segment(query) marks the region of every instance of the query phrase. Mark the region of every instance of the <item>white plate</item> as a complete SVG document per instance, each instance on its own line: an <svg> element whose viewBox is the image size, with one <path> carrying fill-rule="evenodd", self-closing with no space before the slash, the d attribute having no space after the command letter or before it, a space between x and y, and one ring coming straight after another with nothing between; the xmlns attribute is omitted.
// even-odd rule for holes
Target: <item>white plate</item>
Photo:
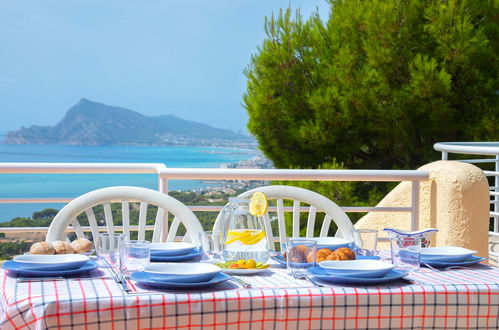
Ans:
<svg viewBox="0 0 499 330"><path fill-rule="evenodd" d="M443 246L443 247L421 248L421 261L429 261L452 262L460 262L469 259L472 255L476 253L477 251L467 249L461 247Z"/></svg>
<svg viewBox="0 0 499 330"><path fill-rule="evenodd" d="M393 264L377 260L349 260L345 261L322 261L318 264L328 273L332 275L342 276L363 277L382 277L389 273L395 267Z"/></svg>
<svg viewBox="0 0 499 330"><path fill-rule="evenodd" d="M66 270L75 269L80 267L84 264L89 261L89 257L84 255L78 254L71 254L49 255L38 255L33 254L29 255L24 255L16 256L13 260L21 265L24 269L43 270Z"/></svg>
<svg viewBox="0 0 499 330"><path fill-rule="evenodd" d="M159 281L192 282L203 282L208 281L221 272L221 268L215 265L207 263L163 263L159 264L152 264L145 267L144 272L148 273L152 279Z"/></svg>
<svg viewBox="0 0 499 330"><path fill-rule="evenodd" d="M342 238L334 237L314 237L310 238L302 238L305 239L315 240L317 243L317 249L326 248L333 250L343 247L347 247L353 242Z"/></svg>
<svg viewBox="0 0 499 330"><path fill-rule="evenodd" d="M230 275L253 275L261 273L269 270L269 268L262 269L260 268L256 268L252 269L222 269L223 272Z"/></svg>
<svg viewBox="0 0 499 330"><path fill-rule="evenodd" d="M184 242L168 242L166 243L153 243L149 246L151 246L151 254L159 256L176 256L185 255L189 253L197 247L193 244Z"/></svg>

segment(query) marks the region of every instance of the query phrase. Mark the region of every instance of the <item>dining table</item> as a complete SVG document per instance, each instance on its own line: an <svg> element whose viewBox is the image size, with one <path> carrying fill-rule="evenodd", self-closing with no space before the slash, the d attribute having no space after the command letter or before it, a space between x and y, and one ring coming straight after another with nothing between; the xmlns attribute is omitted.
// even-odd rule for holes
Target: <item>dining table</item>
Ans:
<svg viewBox="0 0 499 330"><path fill-rule="evenodd" d="M464 268L443 270L423 267L394 282L373 285L357 284L334 284L323 282L321 288L307 279L296 279L289 275L285 267L273 262L268 270L257 275L239 276L234 275L234 279L208 288L198 289L159 290L143 286L128 278L125 286L117 282L111 269L103 267L84 275L64 278L32 279L20 279L4 270L0 270L0 329L192 329L384 329L499 329L499 268L483 264Z"/></svg>

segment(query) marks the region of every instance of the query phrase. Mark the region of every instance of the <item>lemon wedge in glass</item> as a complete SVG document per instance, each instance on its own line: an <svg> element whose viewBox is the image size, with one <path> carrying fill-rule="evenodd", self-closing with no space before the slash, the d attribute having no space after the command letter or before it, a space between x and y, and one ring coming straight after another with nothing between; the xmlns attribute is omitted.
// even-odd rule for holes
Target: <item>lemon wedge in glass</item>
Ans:
<svg viewBox="0 0 499 330"><path fill-rule="evenodd" d="M267 212L268 208L268 202L266 197L263 193L259 192L256 192L252 195L249 206L249 211L251 215L256 216L262 216Z"/></svg>

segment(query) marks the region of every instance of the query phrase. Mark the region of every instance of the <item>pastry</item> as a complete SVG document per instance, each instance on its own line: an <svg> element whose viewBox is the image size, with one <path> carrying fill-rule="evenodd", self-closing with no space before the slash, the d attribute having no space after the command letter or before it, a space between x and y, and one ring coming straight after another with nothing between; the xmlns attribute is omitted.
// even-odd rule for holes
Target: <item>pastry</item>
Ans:
<svg viewBox="0 0 499 330"><path fill-rule="evenodd" d="M53 245L55 250L55 254L72 254L74 253L74 249L71 245L71 244L65 241L56 241L52 242L52 246Z"/></svg>
<svg viewBox="0 0 499 330"><path fill-rule="evenodd" d="M82 253L89 252L93 249L93 245L91 241L85 238L80 238L71 242L71 246L73 247L74 251L74 253Z"/></svg>
<svg viewBox="0 0 499 330"><path fill-rule="evenodd" d="M343 248L339 248L333 251L327 258L327 260L354 260L356 259L355 254L351 249L344 247Z"/></svg>
<svg viewBox="0 0 499 330"><path fill-rule="evenodd" d="M33 244L30 248L29 254L54 254L55 252L54 246L51 243L44 241L40 242L38 242Z"/></svg>

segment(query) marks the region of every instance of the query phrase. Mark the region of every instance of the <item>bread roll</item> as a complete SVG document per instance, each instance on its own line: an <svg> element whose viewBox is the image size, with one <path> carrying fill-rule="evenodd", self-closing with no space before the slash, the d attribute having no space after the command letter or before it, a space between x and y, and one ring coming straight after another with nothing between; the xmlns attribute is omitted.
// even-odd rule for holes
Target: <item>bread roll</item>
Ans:
<svg viewBox="0 0 499 330"><path fill-rule="evenodd" d="M349 248L343 247L345 248L339 248L332 252L327 258L327 260L355 260L356 258L355 253L351 250Z"/></svg>
<svg viewBox="0 0 499 330"><path fill-rule="evenodd" d="M52 242L52 246L53 245L55 250L55 254L73 254L74 252L74 250L70 243L69 243L65 241L56 241Z"/></svg>
<svg viewBox="0 0 499 330"><path fill-rule="evenodd" d="M55 252L54 246L51 243L43 241L44 242L37 242L32 245L29 252L31 254L54 254Z"/></svg>
<svg viewBox="0 0 499 330"><path fill-rule="evenodd" d="M83 253L91 251L93 247L93 245L91 241L85 238L80 238L71 242L71 246L73 247L74 251L74 253Z"/></svg>

